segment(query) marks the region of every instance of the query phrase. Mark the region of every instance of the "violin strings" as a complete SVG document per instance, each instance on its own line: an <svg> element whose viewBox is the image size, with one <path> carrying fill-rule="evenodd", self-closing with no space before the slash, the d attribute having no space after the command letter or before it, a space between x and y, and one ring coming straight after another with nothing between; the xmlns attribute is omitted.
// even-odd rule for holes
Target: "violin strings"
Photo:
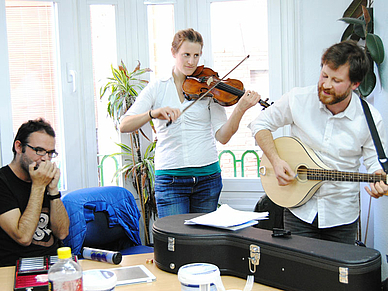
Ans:
<svg viewBox="0 0 388 291"><path fill-rule="evenodd" d="M197 102L202 99L212 90L220 83L233 71L242 63L248 58L251 56L249 55L248 55L241 61L231 70L219 80L218 81L218 82L206 91L206 92L193 102L182 110L181 114L182 114L187 110L193 105ZM167 123L166 126L167 126L172 123Z"/></svg>

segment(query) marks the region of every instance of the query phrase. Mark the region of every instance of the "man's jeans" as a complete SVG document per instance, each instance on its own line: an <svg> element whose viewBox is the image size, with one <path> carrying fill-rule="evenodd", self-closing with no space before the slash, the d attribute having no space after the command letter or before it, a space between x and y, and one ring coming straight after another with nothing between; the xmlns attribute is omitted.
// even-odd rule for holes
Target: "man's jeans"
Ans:
<svg viewBox="0 0 388 291"><path fill-rule="evenodd" d="M318 228L318 217L315 218L312 224L307 223L301 220L295 216L286 208L284 210L284 227L286 230L290 230L292 234L309 237L327 240L345 243L354 245L355 243L357 232L358 220L350 224L335 227L327 228Z"/></svg>

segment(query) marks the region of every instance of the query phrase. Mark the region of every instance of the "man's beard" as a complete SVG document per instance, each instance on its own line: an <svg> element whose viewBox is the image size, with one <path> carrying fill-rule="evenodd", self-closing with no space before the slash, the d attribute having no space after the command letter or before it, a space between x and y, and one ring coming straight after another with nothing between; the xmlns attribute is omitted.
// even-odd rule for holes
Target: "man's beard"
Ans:
<svg viewBox="0 0 388 291"><path fill-rule="evenodd" d="M23 170L28 174L29 174L29 165L34 162L30 159L29 159L25 153L23 153L20 160L20 165Z"/></svg>
<svg viewBox="0 0 388 291"><path fill-rule="evenodd" d="M336 94L334 90L333 89L329 90L324 90L322 85L319 85L318 83L318 91L319 99L323 104L328 105L333 105L338 103L344 100L350 95L352 90L351 86L349 86L347 90L342 94L340 95ZM331 95L330 96L326 95L323 95L323 91Z"/></svg>

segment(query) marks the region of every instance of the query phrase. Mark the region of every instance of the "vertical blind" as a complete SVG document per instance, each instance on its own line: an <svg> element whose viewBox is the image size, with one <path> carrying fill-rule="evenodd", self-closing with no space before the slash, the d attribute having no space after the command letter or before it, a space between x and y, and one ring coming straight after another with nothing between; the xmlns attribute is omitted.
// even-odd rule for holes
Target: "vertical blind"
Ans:
<svg viewBox="0 0 388 291"><path fill-rule="evenodd" d="M54 129L58 130L57 117L57 97L56 64L54 28L54 14L53 3L49 2L29 1L6 1L7 35L8 41L10 74L12 107L13 125L14 133L22 123L30 119L34 119L38 117L43 117L51 123Z"/></svg>

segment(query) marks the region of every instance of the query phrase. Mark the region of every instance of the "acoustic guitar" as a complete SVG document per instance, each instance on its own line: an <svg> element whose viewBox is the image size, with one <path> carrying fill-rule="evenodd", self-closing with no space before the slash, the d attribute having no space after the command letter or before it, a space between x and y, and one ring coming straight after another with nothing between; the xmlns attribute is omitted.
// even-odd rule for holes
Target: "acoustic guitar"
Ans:
<svg viewBox="0 0 388 291"><path fill-rule="evenodd" d="M267 157L263 154L260 164L259 171L262 184L264 190L271 200L278 205L289 208L300 206L307 202L324 182L331 181L363 182L374 183L380 181L384 181L388 185L387 174L369 174L353 172L345 172L333 170L326 166L314 152L314 151L297 139L293 137L281 137L274 140L276 148L281 159L285 160L290 166L296 174L296 177L291 184L284 186L279 186L272 166Z"/></svg>

